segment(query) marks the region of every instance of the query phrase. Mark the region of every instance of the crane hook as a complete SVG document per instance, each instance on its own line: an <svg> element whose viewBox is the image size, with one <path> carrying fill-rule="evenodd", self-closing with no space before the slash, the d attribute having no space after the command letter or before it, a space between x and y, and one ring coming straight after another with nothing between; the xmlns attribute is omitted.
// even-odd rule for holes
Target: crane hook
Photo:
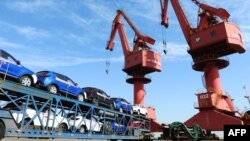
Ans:
<svg viewBox="0 0 250 141"><path fill-rule="evenodd" d="M110 64L110 53L107 53L106 56L106 67L105 71L108 76Z"/></svg>
<svg viewBox="0 0 250 141"><path fill-rule="evenodd" d="M106 60L106 74L110 73L109 72L110 61L108 60Z"/></svg>

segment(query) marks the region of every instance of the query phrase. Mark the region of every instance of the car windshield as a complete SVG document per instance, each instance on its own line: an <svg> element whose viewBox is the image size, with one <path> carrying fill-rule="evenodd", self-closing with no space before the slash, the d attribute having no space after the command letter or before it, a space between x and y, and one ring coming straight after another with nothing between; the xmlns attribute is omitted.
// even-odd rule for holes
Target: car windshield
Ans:
<svg viewBox="0 0 250 141"><path fill-rule="evenodd" d="M0 50L0 57L5 59L8 60L13 63L17 63L17 60L12 56L6 52L2 50Z"/></svg>

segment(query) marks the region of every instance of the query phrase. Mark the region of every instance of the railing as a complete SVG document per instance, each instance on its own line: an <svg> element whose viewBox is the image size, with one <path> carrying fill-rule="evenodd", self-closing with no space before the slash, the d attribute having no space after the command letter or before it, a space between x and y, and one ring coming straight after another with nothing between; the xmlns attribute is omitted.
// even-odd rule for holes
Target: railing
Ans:
<svg viewBox="0 0 250 141"><path fill-rule="evenodd" d="M199 108L199 105L196 101L194 104L194 108L197 108L195 109Z"/></svg>
<svg viewBox="0 0 250 141"><path fill-rule="evenodd" d="M141 76L137 76L139 77L135 76L136 77L132 76L128 75L126 77L126 81L127 79L138 78L143 78ZM151 75L146 75L143 77L151 80Z"/></svg>

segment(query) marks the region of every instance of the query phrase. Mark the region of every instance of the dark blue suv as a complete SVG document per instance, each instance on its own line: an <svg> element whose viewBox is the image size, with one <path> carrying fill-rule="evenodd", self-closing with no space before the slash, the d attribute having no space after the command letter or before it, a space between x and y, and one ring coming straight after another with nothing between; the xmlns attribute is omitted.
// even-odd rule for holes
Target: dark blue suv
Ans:
<svg viewBox="0 0 250 141"><path fill-rule="evenodd" d="M72 96L80 101L84 101L86 97L83 93L83 92L82 88L78 87L76 83L68 77L64 75L51 71L41 71L36 73L38 79L37 84L39 87L43 87L47 89L50 93L56 94L60 93L62 94L66 94L66 96Z"/></svg>
<svg viewBox="0 0 250 141"><path fill-rule="evenodd" d="M126 111L128 113L133 114L133 110L132 106L129 102L122 98L111 98L112 101L113 99L114 104L114 108L120 111L121 112Z"/></svg>
<svg viewBox="0 0 250 141"><path fill-rule="evenodd" d="M7 78L13 80L18 81L23 85L28 87L36 83L37 79L35 73L25 67L21 65L20 61L17 60L12 56L3 50L0 49L0 73L3 78Z"/></svg>

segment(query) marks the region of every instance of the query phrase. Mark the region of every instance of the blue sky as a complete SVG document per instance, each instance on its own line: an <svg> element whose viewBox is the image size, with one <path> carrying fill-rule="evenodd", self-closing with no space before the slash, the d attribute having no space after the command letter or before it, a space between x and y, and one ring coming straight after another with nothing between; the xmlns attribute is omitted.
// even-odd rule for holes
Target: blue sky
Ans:
<svg viewBox="0 0 250 141"><path fill-rule="evenodd" d="M64 74L70 77L82 87L91 86L101 88L113 97L123 97L132 103L133 99L133 86L125 82L126 74L121 70L123 66L123 55L119 37L116 38L115 47L113 52L106 51L105 47L110 34L111 25L117 9L123 9L141 32L146 34L155 39L156 43L153 48L162 53L162 30L160 24L160 12L158 0L76 0L72 1L68 0L42 0L38 1L28 0L24 1L6 0L1 0L0 5L0 48L6 50L21 61L23 65L31 69L36 72L42 70L53 70ZM162 55L162 72L155 73L151 74L152 80L151 84L145 85L146 93L146 104L156 107L157 113L158 121L167 123L175 121L184 121L198 112L193 108L194 104L197 100L195 94L199 90L204 90L201 77L203 73L192 71L191 66L192 62L191 58L186 51L187 45L182 33L176 17L171 6L169 6L170 22L170 26L167 30L168 56ZM230 66L220 72L223 89L229 93L235 99L234 103L241 111L250 106L244 98L245 94L243 88L244 84L250 91L250 67L249 63L250 55L248 51L243 54L235 54L228 57L230 61ZM229 2L225 0L218 1L214 0L209 0L208 3L216 6L223 7L228 10L231 15L230 20L238 24L242 31L246 49L248 50L250 46L250 17L247 15L250 2L245 0L234 0ZM182 0L183 5L187 12L188 17L193 26L196 22L197 7L190 1ZM125 26L130 44L134 35L129 26L125 22ZM108 57L111 62L108 76L105 71L106 67L105 63Z"/></svg>

